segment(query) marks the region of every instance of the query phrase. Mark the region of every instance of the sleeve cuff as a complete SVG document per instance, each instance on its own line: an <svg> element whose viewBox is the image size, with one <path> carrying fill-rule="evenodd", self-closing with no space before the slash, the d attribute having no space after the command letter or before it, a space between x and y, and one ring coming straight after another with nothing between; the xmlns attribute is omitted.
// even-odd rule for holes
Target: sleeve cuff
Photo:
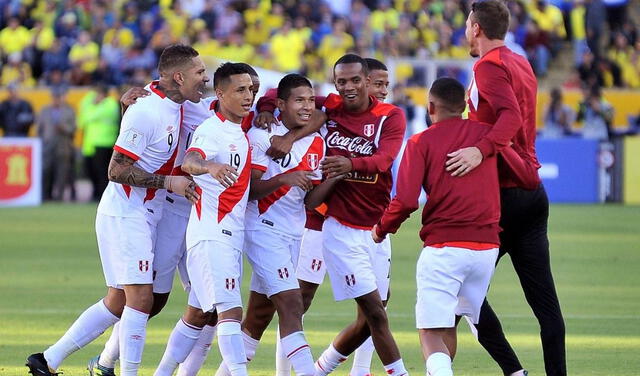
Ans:
<svg viewBox="0 0 640 376"><path fill-rule="evenodd" d="M251 169L260 170L258 171L266 172L267 170L267 168L268 167L257 164L251 164Z"/></svg>
<svg viewBox="0 0 640 376"><path fill-rule="evenodd" d="M138 155L132 152L117 145L116 144L113 148L114 150L131 158L135 161L137 161L141 158Z"/></svg>
<svg viewBox="0 0 640 376"><path fill-rule="evenodd" d="M492 142L489 141L485 139L481 139L475 146L479 149L483 157L483 159L487 158L495 154L495 148Z"/></svg>
<svg viewBox="0 0 640 376"><path fill-rule="evenodd" d="M186 153L192 152L196 152L202 156L202 158L206 160L206 154L202 149L198 148L197 148L191 147L193 148L189 148Z"/></svg>
<svg viewBox="0 0 640 376"><path fill-rule="evenodd" d="M381 238L385 238L388 234L388 233L381 230L381 224L379 221L375 228L376 234L377 236Z"/></svg>

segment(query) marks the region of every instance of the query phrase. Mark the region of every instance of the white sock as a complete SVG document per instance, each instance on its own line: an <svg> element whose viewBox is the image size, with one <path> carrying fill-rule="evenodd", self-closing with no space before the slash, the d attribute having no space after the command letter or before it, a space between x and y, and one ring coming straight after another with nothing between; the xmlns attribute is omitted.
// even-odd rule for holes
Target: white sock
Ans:
<svg viewBox="0 0 640 376"><path fill-rule="evenodd" d="M92 341L104 332L108 328L116 323L119 319L109 311L102 300L85 310L76 320L62 337L54 344L44 351L44 356L50 368L56 370L65 358Z"/></svg>
<svg viewBox="0 0 640 376"><path fill-rule="evenodd" d="M509 375L512 376L525 376L524 369L522 369L520 370L515 372Z"/></svg>
<svg viewBox="0 0 640 376"><path fill-rule="evenodd" d="M430 355L427 359L426 363L427 375L432 376L453 376L452 366L452 362L450 356L441 352L437 352Z"/></svg>
<svg viewBox="0 0 640 376"><path fill-rule="evenodd" d="M201 333L202 329L188 324L182 319L179 319L171 333L163 356L153 376L172 376L179 364L185 360L193 348Z"/></svg>
<svg viewBox="0 0 640 376"><path fill-rule="evenodd" d="M223 361L231 376L247 376L247 356L245 350L245 345L243 339L240 322L235 320L223 320L218 322L218 328L217 332L218 338L218 344Z"/></svg>
<svg viewBox="0 0 640 376"><path fill-rule="evenodd" d="M120 333L120 376L136 376L141 362L146 336L146 327L149 315L126 306L125 307L121 318Z"/></svg>
<svg viewBox="0 0 640 376"><path fill-rule="evenodd" d="M334 371L339 365L347 360L347 357L337 352L332 343L328 348L324 351L315 363L316 375L319 376L325 376Z"/></svg>
<svg viewBox="0 0 640 376"><path fill-rule="evenodd" d="M307 342L302 330L291 334L281 339L282 349L291 363L296 374L296 376L313 376L315 373L315 369L314 362L310 347Z"/></svg>
<svg viewBox="0 0 640 376"><path fill-rule="evenodd" d="M355 351L354 355L352 368L350 372L350 376L363 376L370 375L370 370L372 358L375 348L373 344L372 337L368 337L362 345Z"/></svg>
<svg viewBox="0 0 640 376"><path fill-rule="evenodd" d="M291 376L291 364L286 356L286 353L283 351L281 341L279 327L278 325L276 335L277 333L276 346L276 376Z"/></svg>
<svg viewBox="0 0 640 376"><path fill-rule="evenodd" d="M113 327L112 332L109 338L105 344L105 346L99 358L98 364L103 367L110 368L114 368L116 362L119 358L119 330L120 324L118 321Z"/></svg>
<svg viewBox="0 0 640 376"><path fill-rule="evenodd" d="M211 348L211 344L216 333L217 326L205 325L200 334L200 335L193 348L183 363L180 364L178 371L177 376L195 376L201 368Z"/></svg>
<svg viewBox="0 0 640 376"><path fill-rule="evenodd" d="M406 375L408 376L408 372L405 367L402 358L401 358L396 361L390 364L384 366L387 375L392 376L399 376Z"/></svg>

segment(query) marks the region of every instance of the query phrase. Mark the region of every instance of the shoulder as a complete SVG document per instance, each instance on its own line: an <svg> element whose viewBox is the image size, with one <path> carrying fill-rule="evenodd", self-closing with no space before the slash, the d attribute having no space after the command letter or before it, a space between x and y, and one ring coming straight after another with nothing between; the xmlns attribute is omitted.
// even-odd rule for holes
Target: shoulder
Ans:
<svg viewBox="0 0 640 376"><path fill-rule="evenodd" d="M392 115L400 116L404 116L404 112L398 107L390 103L378 102L371 111L374 115L379 116L386 116L388 117Z"/></svg>
<svg viewBox="0 0 640 376"><path fill-rule="evenodd" d="M271 141L269 141L271 134L268 130L260 128L254 127L252 127L247 133L248 140L252 143L268 143Z"/></svg>
<svg viewBox="0 0 640 376"><path fill-rule="evenodd" d="M343 101L341 96L337 94L333 93L330 93L326 98L324 104L323 104L326 109L336 109L342 105Z"/></svg>

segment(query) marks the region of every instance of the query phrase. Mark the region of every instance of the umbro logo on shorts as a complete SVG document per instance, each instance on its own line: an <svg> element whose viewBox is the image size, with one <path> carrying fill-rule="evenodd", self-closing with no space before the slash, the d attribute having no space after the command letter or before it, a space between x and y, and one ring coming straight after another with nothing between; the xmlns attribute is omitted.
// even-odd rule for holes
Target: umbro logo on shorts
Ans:
<svg viewBox="0 0 640 376"><path fill-rule="evenodd" d="M274 223L271 221L264 219L262 219L261 223L265 224L272 227L274 226Z"/></svg>
<svg viewBox="0 0 640 376"><path fill-rule="evenodd" d="M314 259L312 259L311 268L311 270L315 271L319 271L322 265L322 260Z"/></svg>
<svg viewBox="0 0 640 376"><path fill-rule="evenodd" d="M144 273L145 271L146 273L149 269L149 261L147 260L139 260L139 270Z"/></svg>
<svg viewBox="0 0 640 376"><path fill-rule="evenodd" d="M356 280L354 274L350 274L345 276L346 284L349 286L353 286L356 284Z"/></svg>
<svg viewBox="0 0 640 376"><path fill-rule="evenodd" d="M232 236L232 232L228 230L222 229L221 233L228 236Z"/></svg>
<svg viewBox="0 0 640 376"><path fill-rule="evenodd" d="M235 287L235 279L233 278L227 278L225 279L226 285L226 289L229 290L233 290Z"/></svg>
<svg viewBox="0 0 640 376"><path fill-rule="evenodd" d="M289 278L289 273L287 268L285 267L286 268L278 269L279 278L280 277L282 279Z"/></svg>

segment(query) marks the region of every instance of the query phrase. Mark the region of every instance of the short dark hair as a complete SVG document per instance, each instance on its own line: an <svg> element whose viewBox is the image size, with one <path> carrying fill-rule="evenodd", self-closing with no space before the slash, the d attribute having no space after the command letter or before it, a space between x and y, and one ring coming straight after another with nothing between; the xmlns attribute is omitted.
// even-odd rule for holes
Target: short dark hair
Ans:
<svg viewBox="0 0 640 376"><path fill-rule="evenodd" d="M465 100L465 88L458 80L448 77L443 77L434 81L428 94L438 99L446 109L452 112L457 112L462 113L464 110L466 105Z"/></svg>
<svg viewBox="0 0 640 376"><path fill-rule="evenodd" d="M217 69L214 74L214 89L216 89L222 85L228 83L232 75L245 74L252 75L242 63L236 63L228 62L221 65Z"/></svg>
<svg viewBox="0 0 640 376"><path fill-rule="evenodd" d="M191 62L193 58L199 56L198 52L190 46L182 44L174 44L165 48L160 56L158 64L158 71L161 73L167 73Z"/></svg>
<svg viewBox="0 0 640 376"><path fill-rule="evenodd" d="M278 85L277 92L277 97L283 100L287 100L291 94L291 91L296 88L304 86L305 87L313 88L311 82L305 77L299 74L292 73L294 74L288 74L281 79Z"/></svg>
<svg viewBox="0 0 640 376"><path fill-rule="evenodd" d="M508 30L510 19L510 13L505 3L501 0L478 0L471 4L472 16L472 20L480 25L485 35L491 40L499 39L503 41Z"/></svg>
<svg viewBox="0 0 640 376"><path fill-rule="evenodd" d="M374 58L365 58L364 60L366 61L368 68L369 72L375 70L389 71L386 65L382 62Z"/></svg>
<svg viewBox="0 0 640 376"><path fill-rule="evenodd" d="M367 62L365 59L358 55L349 53L349 54L344 55L335 62L333 69L333 70L335 74L335 69L337 65L342 64L350 64L359 63L361 64L363 73L367 76L369 72L369 68L368 67Z"/></svg>
<svg viewBox="0 0 640 376"><path fill-rule="evenodd" d="M235 63L237 64L244 67L248 72L250 76L255 77L259 77L258 73L255 70L252 66L246 63L240 62L239 63Z"/></svg>

